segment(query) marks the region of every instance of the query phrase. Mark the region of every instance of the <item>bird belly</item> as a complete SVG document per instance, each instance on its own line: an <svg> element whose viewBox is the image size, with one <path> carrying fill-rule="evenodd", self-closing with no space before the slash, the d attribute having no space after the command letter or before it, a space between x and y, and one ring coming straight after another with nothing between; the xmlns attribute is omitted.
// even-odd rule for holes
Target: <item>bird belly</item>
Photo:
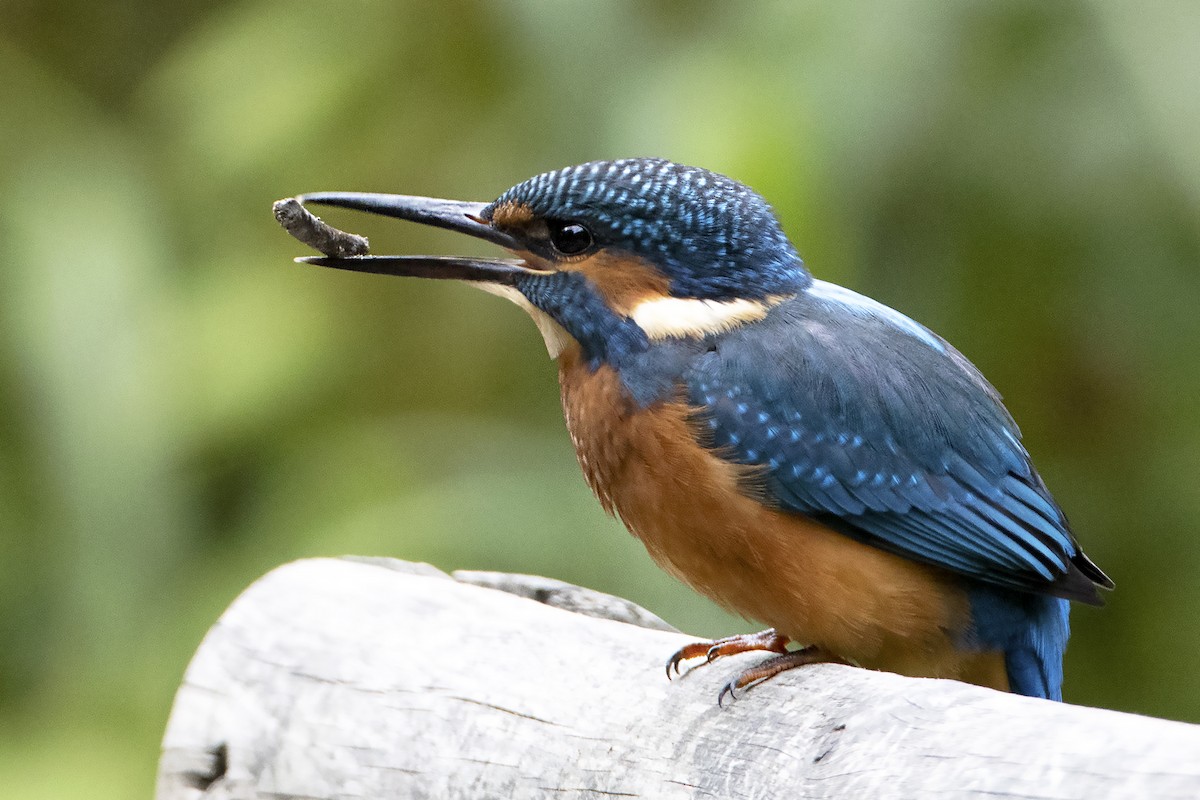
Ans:
<svg viewBox="0 0 1200 800"><path fill-rule="evenodd" d="M1002 654L971 651L959 646L970 623L968 596L957 579L936 568L910 561L854 540L806 517L768 506L753 496L754 468L725 461L700 445L688 405L681 402L662 402L640 409L629 399L616 372L606 364L592 370L571 347L559 358L563 405L571 437L586 480L606 510L618 516L660 566L721 605L745 617L761 621L800 643L817 645L861 665L916 676L955 678L1002 689L1007 687Z"/></svg>

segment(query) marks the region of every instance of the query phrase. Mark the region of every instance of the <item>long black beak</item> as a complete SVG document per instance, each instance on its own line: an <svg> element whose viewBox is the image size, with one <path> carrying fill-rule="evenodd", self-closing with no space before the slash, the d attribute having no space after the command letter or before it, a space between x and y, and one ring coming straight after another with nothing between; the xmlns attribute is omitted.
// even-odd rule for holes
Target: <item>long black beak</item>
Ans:
<svg viewBox="0 0 1200 800"><path fill-rule="evenodd" d="M353 271L401 276L488 282L510 285L521 275L535 272L516 259L493 259L418 255L406 256L341 255L342 252L366 252L365 240L333 229L310 215L302 206L311 203L353 209L456 231L497 244L511 250L522 250L522 244L506 233L492 227L480 217L487 204L415 196L350 192L316 192L281 201L275 205L276 216L287 230L302 241L323 251L327 255L298 258L299 262ZM361 248L325 247L325 243L338 236L362 241ZM293 226L284 214L294 215L300 221Z"/></svg>
<svg viewBox="0 0 1200 800"><path fill-rule="evenodd" d="M312 203L347 208L410 221L463 233L492 242L506 248L514 249L519 246L511 237L480 221L480 215L488 204L403 195L345 192L317 192L297 196L302 205Z"/></svg>

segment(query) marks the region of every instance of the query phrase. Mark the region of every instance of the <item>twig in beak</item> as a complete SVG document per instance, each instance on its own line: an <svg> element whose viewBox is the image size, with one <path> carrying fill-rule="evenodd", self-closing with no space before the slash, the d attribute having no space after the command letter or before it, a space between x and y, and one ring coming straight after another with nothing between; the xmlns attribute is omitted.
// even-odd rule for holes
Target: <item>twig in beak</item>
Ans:
<svg viewBox="0 0 1200 800"><path fill-rule="evenodd" d="M331 226L307 210L296 197L276 201L273 206L274 216L284 229L299 241L329 257L340 258L366 255L370 253L368 238L342 231Z"/></svg>

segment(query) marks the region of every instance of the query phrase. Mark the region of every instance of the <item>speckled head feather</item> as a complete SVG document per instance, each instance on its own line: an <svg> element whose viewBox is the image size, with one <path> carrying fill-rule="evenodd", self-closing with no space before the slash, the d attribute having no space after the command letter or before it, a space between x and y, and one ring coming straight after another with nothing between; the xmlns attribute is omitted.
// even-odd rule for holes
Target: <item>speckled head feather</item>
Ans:
<svg viewBox="0 0 1200 800"><path fill-rule="evenodd" d="M627 251L659 269L669 279L672 296L708 299L755 298L798 292L812 281L794 247L782 231L772 209L762 197L748 187L723 175L661 159L646 158L591 162L538 175L506 191L481 214L489 220L499 206L525 207L537 217L576 222L589 228L598 246Z"/></svg>

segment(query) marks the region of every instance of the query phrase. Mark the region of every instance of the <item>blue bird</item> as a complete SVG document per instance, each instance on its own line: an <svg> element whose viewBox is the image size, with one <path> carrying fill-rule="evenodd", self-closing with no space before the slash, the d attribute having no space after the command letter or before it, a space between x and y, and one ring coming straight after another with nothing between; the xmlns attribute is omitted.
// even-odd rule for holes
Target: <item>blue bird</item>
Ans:
<svg viewBox="0 0 1200 800"><path fill-rule="evenodd" d="M835 661L914 676L951 678L1030 696L1060 700L1070 599L1100 606L1098 588L1114 584L1081 550L1064 515L1036 470L997 392L965 357L932 331L885 305L811 276L765 200L745 185L706 170L655 158L585 163L532 177L488 204L362 193L314 193L299 198L443 227L490 241L514 253L513 259L400 256L312 257L301 261L357 271L467 281L514 301L534 319L559 366L565 420L585 478L607 512L618 516L660 566L725 607L771 626L764 632L686 646L667 661L668 676L683 660L763 649L774 655L734 677L717 698L801 664Z"/></svg>

